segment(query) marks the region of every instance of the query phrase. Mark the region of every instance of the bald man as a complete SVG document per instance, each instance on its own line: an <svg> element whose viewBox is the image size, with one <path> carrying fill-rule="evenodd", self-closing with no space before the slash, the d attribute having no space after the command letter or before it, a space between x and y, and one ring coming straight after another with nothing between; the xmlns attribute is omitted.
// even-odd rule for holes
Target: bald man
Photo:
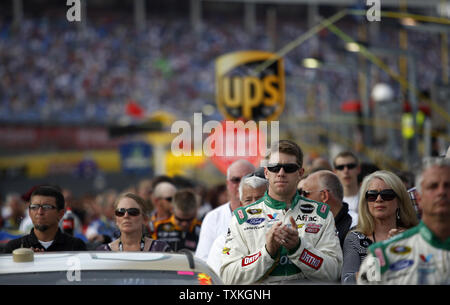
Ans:
<svg viewBox="0 0 450 305"><path fill-rule="evenodd" d="M227 191L230 201L209 212L203 220L198 244L195 255L196 256L202 259L206 262L212 245L217 237L220 235L226 235L233 211L241 206L239 195L239 185L242 177L255 171L255 166L245 159L239 159L230 165L227 170Z"/></svg>

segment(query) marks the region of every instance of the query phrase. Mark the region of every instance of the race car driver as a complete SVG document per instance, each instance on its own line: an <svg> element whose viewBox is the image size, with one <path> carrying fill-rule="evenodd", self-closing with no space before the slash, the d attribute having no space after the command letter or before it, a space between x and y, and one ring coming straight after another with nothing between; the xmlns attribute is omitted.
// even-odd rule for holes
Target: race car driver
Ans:
<svg viewBox="0 0 450 305"><path fill-rule="evenodd" d="M422 210L422 220L419 225L392 238L383 242L374 244L369 249L369 253L361 266L357 279L357 284L450 284L450 159L434 158L426 158L421 171L416 177L417 199L419 205Z"/></svg>
<svg viewBox="0 0 450 305"><path fill-rule="evenodd" d="M226 284L244 284L305 281L324 282L332 282L338 280L342 265L342 254L335 228L333 216L326 204L313 201L300 196L297 192L296 187L304 171L302 167L303 161L303 154L299 146L292 141L281 140L272 148L264 174L269 181L269 188L263 198L250 205L236 209L231 221L222 255L222 266L220 270L220 275Z"/></svg>

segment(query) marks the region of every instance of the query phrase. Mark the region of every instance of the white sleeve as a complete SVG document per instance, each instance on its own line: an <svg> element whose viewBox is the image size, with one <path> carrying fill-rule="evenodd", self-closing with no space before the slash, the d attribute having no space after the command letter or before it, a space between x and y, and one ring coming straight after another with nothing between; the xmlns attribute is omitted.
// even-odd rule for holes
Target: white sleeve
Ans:
<svg viewBox="0 0 450 305"><path fill-rule="evenodd" d="M211 247L207 260L207 264L215 271L217 275L219 275L221 264L221 257L222 251L225 245L225 236L223 235L219 235L215 240Z"/></svg>
<svg viewBox="0 0 450 305"><path fill-rule="evenodd" d="M214 241L216 237L215 234L216 230L215 227L215 223L213 215L210 211L205 217L202 223L199 237L199 241L196 249L195 256L205 261L205 263L208 259L209 252Z"/></svg>

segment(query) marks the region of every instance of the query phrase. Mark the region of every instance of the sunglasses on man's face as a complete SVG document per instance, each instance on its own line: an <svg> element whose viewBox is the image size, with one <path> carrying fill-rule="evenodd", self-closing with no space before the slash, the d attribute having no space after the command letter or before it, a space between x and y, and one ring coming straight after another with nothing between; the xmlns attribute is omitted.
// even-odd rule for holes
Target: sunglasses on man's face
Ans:
<svg viewBox="0 0 450 305"><path fill-rule="evenodd" d="M287 173L292 173L299 170L300 166L298 164L292 163L288 163L284 164L269 164L267 167L267 168L270 172L277 173L283 168L284 172Z"/></svg>
<svg viewBox="0 0 450 305"><path fill-rule="evenodd" d="M236 184L240 183L241 179L240 177L233 177L230 179L228 180L230 181L234 184Z"/></svg>
<svg viewBox="0 0 450 305"><path fill-rule="evenodd" d="M266 179L264 175L264 172L263 172L257 171L259 172L254 172L246 175L243 177L244 179L249 178L254 176L264 179Z"/></svg>
<svg viewBox="0 0 450 305"><path fill-rule="evenodd" d="M368 202L375 202L380 194L382 200L384 201L388 201L392 200L397 197L397 195L394 190L390 189L384 189L379 192L375 190L368 190L365 195L365 197Z"/></svg>
<svg viewBox="0 0 450 305"><path fill-rule="evenodd" d="M175 215L174 214L175 219L179 222L181 223L184 222L190 223L191 222L194 220L195 216L194 216L190 218L181 218Z"/></svg>
<svg viewBox="0 0 450 305"><path fill-rule="evenodd" d="M350 163L348 164L337 165L336 164L335 169L341 171L345 169L346 166L349 170L356 168L357 166L357 164L355 163Z"/></svg>
<svg viewBox="0 0 450 305"><path fill-rule="evenodd" d="M306 198L308 198L308 195L309 197L311 193L318 192L327 191L325 190L308 191L304 190L301 188L299 188L298 191L300 195Z"/></svg>
<svg viewBox="0 0 450 305"><path fill-rule="evenodd" d="M137 208L132 208L124 209L126 208L115 209L115 215L118 217L122 217L126 214L124 213L128 213L129 216L139 216L140 214L140 210Z"/></svg>

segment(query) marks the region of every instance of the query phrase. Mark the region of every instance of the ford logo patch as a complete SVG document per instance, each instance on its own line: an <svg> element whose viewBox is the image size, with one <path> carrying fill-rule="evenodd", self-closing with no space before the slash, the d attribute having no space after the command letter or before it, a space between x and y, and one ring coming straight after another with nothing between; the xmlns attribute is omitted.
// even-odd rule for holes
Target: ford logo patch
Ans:
<svg viewBox="0 0 450 305"><path fill-rule="evenodd" d="M390 265L389 269L393 271L398 271L406 268L412 265L413 265L414 261L412 260L401 260L399 261L394 263Z"/></svg>
<svg viewBox="0 0 450 305"><path fill-rule="evenodd" d="M250 218L252 219L248 219L246 222L252 225L258 225L262 223L265 219L266 218Z"/></svg>

